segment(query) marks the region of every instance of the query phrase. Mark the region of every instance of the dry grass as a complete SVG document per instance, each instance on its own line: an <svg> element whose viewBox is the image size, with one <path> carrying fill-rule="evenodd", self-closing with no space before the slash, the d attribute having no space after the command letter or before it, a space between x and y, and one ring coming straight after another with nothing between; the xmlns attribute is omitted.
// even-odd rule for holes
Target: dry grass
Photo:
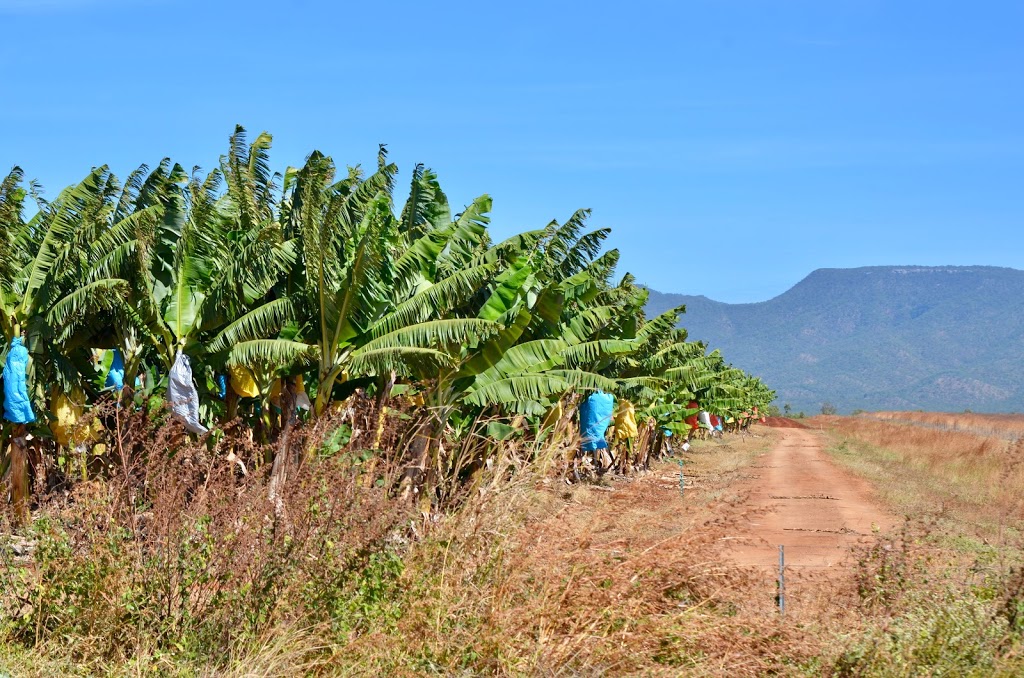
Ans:
<svg viewBox="0 0 1024 678"><path fill-rule="evenodd" d="M864 631L863 641L848 642L833 665L841 675L1021 675L1024 597L1024 440L1017 436L1022 418L999 415L953 415L937 413L883 413L877 417L816 417L810 422L827 430L832 440L831 453L836 460L872 482L885 502L908 517L903 533L886 537L860 555L856 579L859 614L855 621Z"/></svg>
<svg viewBox="0 0 1024 678"><path fill-rule="evenodd" d="M1016 675L1021 669L1021 643L1008 611L1021 604L1021 588L1007 564L948 558L950 550L933 545L931 524L910 523L902 533L881 539L860 553L851 572L793 577L794 613L779 619L761 573L730 565L721 555L720 542L749 511L736 488L750 463L771 445L773 437L699 443L685 458L689 493L680 497L675 459L656 464L650 473L600 486L563 486L528 476L476 498L458 518L438 525L414 552L404 576L410 604L395 632L366 636L339 650L331 669L344 673L478 675L658 675L727 676L796 675Z"/></svg>
<svg viewBox="0 0 1024 678"><path fill-rule="evenodd" d="M1024 520L1024 439L1009 441L1002 436L1009 429L1001 428L997 436L980 435L962 430L950 430L854 417L815 417L812 422L829 430L835 441L831 452L837 460L872 481L885 501L900 513L914 517L937 516L959 523L976 524L988 538L1007 525Z"/></svg>
<svg viewBox="0 0 1024 678"><path fill-rule="evenodd" d="M748 462L769 447L771 439L750 437L725 444L710 441L695 445L684 461L690 483L685 496L679 496L678 466L672 459L656 464L650 473L597 486L567 486L537 477L478 498L456 519L438 527L413 555L406 573L412 604L395 634L365 637L346 647L337 664L344 672L527 675L615 674L752 676L791 671L795 666L811 665L822 647L799 626L779 624L768 594L759 595L760 602L750 606L751 573L721 560L718 543L742 516L742 502L728 491Z"/></svg>
<svg viewBox="0 0 1024 678"><path fill-rule="evenodd" d="M900 411L883 411L879 412L860 414L860 418L871 418L894 423L907 423L932 427L947 431L961 431L987 437L1005 438L1013 440L1024 437L1024 414L980 414L967 412L958 413Z"/></svg>
<svg viewBox="0 0 1024 678"><path fill-rule="evenodd" d="M10 646L28 648L39 655L41 664L68 662L91 673L107 673L119 667L141 667L164 674L204 667L223 672L256 656L271 671L274 663L299 667L318 658L316 647L284 641L304 628L327 628L327 640L387 622L396 615L390 599L413 512L408 505L392 500L400 468L391 459L377 459L372 471L363 452L326 445L327 430L296 430L285 453L289 468L272 496L271 469L245 435L229 435L216 441L194 441L182 435L179 425L154 423L139 411L111 431L113 450L105 478L71 484L46 499L26 535L36 547L29 562L13 560L5 544L1 549L0 635ZM226 458L231 453L246 460L248 474ZM292 648L283 661L279 649Z"/></svg>
<svg viewBox="0 0 1024 678"><path fill-rule="evenodd" d="M122 568L140 561L112 549L97 521L134 518L103 507L124 505L100 500L89 515L69 504L62 525L93 524L71 535L72 551L51 554L47 596L62 582L93 581L91 590L63 589L80 611L64 619L55 599L46 610L18 612L8 588L2 625L9 646L0 652L0 663L16 675L216 675L243 676L327 675L730 675L1016 675L1023 669L1024 576L1000 563L951 558L927 536L935 525L913 526L866 549L846 576L793 578L794 611L781 621L762 574L731 565L721 557L721 541L750 510L740 489L752 462L769 449L780 432L757 428L758 435L700 442L685 456L686 494L680 497L676 458L655 463L649 472L589 485L566 485L557 471L560 450L531 448L522 439L506 443L467 487L458 511L410 516L387 495L359 480L361 471L347 462L306 464L297 469L286 504L292 525L278 538L245 536L250 492L264 493L266 479L211 475L187 466L202 460L199 452L133 477L160 480L145 533L170 546L170 570L152 575L149 589L133 585L144 571ZM142 594L161 582L175 586L169 619L185 636L131 605L146 604ZM220 607L208 605L211 581L232 593ZM44 613L41 633L13 616ZM187 528L204 515L214 516L205 535ZM128 530L114 546L132 544ZM193 583L183 587L181 573L190 574Z"/></svg>

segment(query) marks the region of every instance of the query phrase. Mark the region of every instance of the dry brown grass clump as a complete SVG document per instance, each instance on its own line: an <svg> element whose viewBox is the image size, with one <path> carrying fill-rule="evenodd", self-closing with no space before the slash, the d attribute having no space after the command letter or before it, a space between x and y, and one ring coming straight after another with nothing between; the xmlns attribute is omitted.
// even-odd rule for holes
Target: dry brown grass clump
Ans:
<svg viewBox="0 0 1024 678"><path fill-rule="evenodd" d="M102 478L70 484L45 500L27 534L35 548L28 562L12 559L6 547L1 565L0 634L4 642L30 650L46 661L66 661L97 674L132 665L167 670L199 665L225 672L259 646L272 645L285 630L320 628L322 642L333 642L395 618L393 589L408 542L411 507L391 499L398 475L391 460L381 459L368 471L373 455L350 447L333 445L325 438L328 428L296 432L283 454L287 462L272 493L271 465L262 461L264 451L233 430L216 442L191 440L176 423L155 425L136 412L111 430L110 450ZM305 662L318 653L307 645L297 651Z"/></svg>
<svg viewBox="0 0 1024 678"><path fill-rule="evenodd" d="M680 497L674 460L655 465L650 473L597 485L570 486L522 472L515 481L478 494L459 515L432 527L425 541L414 549L403 579L411 604L394 634L375 634L352 643L339 658L339 667L375 673L435 672L445 674L549 675L612 674L764 675L811 663L821 646L799 626L779 623L769 591L759 591L751 606L752 573L720 558L719 543L743 516L742 500L727 491L743 465L766 447L767 439L698 444L685 461L692 480L686 497Z"/></svg>
<svg viewBox="0 0 1024 678"><path fill-rule="evenodd" d="M883 411L860 414L864 418L871 418L898 423L910 423L929 426L948 431L962 431L982 436L1015 439L1024 437L1024 414L982 414L966 412L958 413L901 411Z"/></svg>

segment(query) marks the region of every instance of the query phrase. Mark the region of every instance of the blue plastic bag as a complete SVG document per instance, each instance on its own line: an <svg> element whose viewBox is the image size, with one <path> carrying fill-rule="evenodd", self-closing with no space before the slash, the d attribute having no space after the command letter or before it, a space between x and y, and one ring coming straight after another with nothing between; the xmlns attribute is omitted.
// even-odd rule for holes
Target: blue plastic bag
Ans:
<svg viewBox="0 0 1024 678"><path fill-rule="evenodd" d="M607 448L605 434L613 419L615 399L613 395L598 391L589 396L582 404L579 411L580 431L582 438L582 450L591 451Z"/></svg>
<svg viewBox="0 0 1024 678"><path fill-rule="evenodd" d="M105 387L114 387L117 391L121 391L124 386L124 378L125 370L122 356L119 349L113 349L113 357L110 369L107 374L105 382Z"/></svg>
<svg viewBox="0 0 1024 678"><path fill-rule="evenodd" d="M227 391L227 379L225 374L216 374L216 382L218 389L218 398L222 400L226 399Z"/></svg>
<svg viewBox="0 0 1024 678"><path fill-rule="evenodd" d="M27 370L29 355L21 337L15 337L12 341L2 373L4 384L4 416L8 421L18 424L27 424L35 421L35 417L27 391Z"/></svg>

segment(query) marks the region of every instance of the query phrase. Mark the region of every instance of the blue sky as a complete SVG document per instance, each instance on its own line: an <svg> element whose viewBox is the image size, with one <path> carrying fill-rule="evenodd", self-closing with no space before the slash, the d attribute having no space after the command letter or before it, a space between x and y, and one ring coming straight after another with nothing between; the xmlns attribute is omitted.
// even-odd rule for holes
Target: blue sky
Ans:
<svg viewBox="0 0 1024 678"><path fill-rule="evenodd" d="M434 167L455 207L486 191L494 197L493 228L498 237L567 217L578 207L593 208L592 226L612 226L611 245L622 250L620 268L657 289L737 302L765 300L784 291L815 268L891 264L983 264L1024 267L1024 2L745 0L594 2L254 2L171 0L0 0L0 59L7 77L0 98L0 172L17 163L53 195L97 164L109 163L119 175L168 155L185 166L214 167L235 124L274 133L274 167L300 164L311 150L320 149L341 164L373 163L377 143L386 142L405 179L416 161Z"/></svg>

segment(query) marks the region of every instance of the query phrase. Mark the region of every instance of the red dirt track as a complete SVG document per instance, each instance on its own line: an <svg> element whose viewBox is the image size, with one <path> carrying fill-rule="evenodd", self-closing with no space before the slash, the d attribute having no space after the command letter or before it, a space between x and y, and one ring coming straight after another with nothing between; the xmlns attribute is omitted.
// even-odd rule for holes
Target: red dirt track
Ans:
<svg viewBox="0 0 1024 678"><path fill-rule="evenodd" d="M808 428L806 425L790 418L780 417L767 417L764 425L773 428L793 428L804 429Z"/></svg>
<svg viewBox="0 0 1024 678"><path fill-rule="evenodd" d="M823 451L823 439L819 433L799 424L789 426L773 449L758 459L750 468L753 475L736 488L739 492L747 494L745 518L738 526L739 532L728 540L725 554L738 564L776 571L778 563L778 545L784 545L787 570L799 572L805 570L847 572L852 546L874 542L876 532L889 530L899 521L883 510L875 500L869 484L838 467Z"/></svg>

